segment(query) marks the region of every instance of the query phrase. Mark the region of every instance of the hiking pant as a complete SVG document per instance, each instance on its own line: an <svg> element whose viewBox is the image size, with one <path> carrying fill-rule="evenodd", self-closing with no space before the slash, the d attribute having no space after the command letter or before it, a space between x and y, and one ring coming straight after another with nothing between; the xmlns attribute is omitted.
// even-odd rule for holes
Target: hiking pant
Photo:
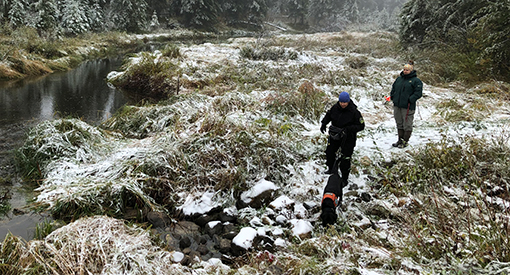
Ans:
<svg viewBox="0 0 510 275"><path fill-rule="evenodd" d="M401 108L394 106L394 118L396 122L397 128L406 131L412 131L413 129L413 125L415 110L409 110L406 108Z"/></svg>
<svg viewBox="0 0 510 275"><path fill-rule="evenodd" d="M351 164L351 157L355 148L349 144L351 143L344 143L341 149L341 156L337 164L340 169L341 173L343 179L347 180L349 175ZM342 140L334 140L329 137L328 140L328 144L326 148L326 164L329 170L337 169L337 167L333 167L335 163L336 156L336 152L339 150L342 145Z"/></svg>

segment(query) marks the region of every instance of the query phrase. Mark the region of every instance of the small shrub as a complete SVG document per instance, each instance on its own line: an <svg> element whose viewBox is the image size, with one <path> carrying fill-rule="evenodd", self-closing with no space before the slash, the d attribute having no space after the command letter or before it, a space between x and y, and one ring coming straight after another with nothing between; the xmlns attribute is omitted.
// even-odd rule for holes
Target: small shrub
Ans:
<svg viewBox="0 0 510 275"><path fill-rule="evenodd" d="M77 151L82 150L84 152L91 151L93 146L98 140L102 138L102 133L85 123L75 119L68 120L63 118L62 120L48 121L42 123L31 129L25 142L15 153L16 166L19 172L27 179L39 179L43 177L42 172L42 168L51 161L63 157L70 157L75 156Z"/></svg>
<svg viewBox="0 0 510 275"><path fill-rule="evenodd" d="M403 224L408 234L404 254L418 261L424 259L455 261L468 257L478 260L478 264L483 267L492 261L508 262L510 258L510 249L507 213L509 209L503 209L493 202L501 198L507 199L509 192L507 183L510 179L510 168L507 160L510 155L507 134L490 140L467 137L457 140L444 139L438 143L429 143L423 149L395 159L387 178L387 185L400 186L402 196L414 198L400 210L407 221Z"/></svg>
<svg viewBox="0 0 510 275"><path fill-rule="evenodd" d="M367 67L369 65L368 62L368 58L365 56L351 56L347 58L346 58L345 62L347 63L350 68L355 69L359 69Z"/></svg>
<svg viewBox="0 0 510 275"><path fill-rule="evenodd" d="M109 80L114 84L123 89L136 95L141 102L142 99L155 100L160 100L165 99L177 92L176 79L179 74L177 66L168 60L158 60L156 57L149 53L143 52L140 57L141 60L129 67L124 76Z"/></svg>
<svg viewBox="0 0 510 275"><path fill-rule="evenodd" d="M254 48L246 46L241 49L240 53L241 57L248 59L255 60L271 60L275 61L282 60L290 60L297 59L298 53L294 51L290 50L291 51L280 48L266 48L268 47L260 48Z"/></svg>
<svg viewBox="0 0 510 275"><path fill-rule="evenodd" d="M300 115L313 121L317 121L323 113L325 106L328 101L328 99L324 92L318 89L309 81L304 81L295 92L286 92L268 96L265 100L268 104L268 109L274 112L292 116Z"/></svg>
<svg viewBox="0 0 510 275"><path fill-rule="evenodd" d="M168 44L163 48L162 52L161 50L163 56L171 58L178 58L182 56L180 50L178 46L174 44Z"/></svg>

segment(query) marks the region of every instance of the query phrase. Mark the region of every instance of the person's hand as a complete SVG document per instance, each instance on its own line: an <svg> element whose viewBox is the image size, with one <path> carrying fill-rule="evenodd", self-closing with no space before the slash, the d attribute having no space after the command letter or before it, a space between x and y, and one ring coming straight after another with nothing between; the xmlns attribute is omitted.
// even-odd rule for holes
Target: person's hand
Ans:
<svg viewBox="0 0 510 275"><path fill-rule="evenodd" d="M322 124L322 126L320 128L321 133L323 133L324 134L326 130L326 124Z"/></svg>

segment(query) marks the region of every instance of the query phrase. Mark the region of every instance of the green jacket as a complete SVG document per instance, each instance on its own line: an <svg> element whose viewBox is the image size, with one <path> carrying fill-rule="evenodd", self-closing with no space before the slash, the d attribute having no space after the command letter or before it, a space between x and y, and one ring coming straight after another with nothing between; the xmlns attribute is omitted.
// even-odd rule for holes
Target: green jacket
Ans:
<svg viewBox="0 0 510 275"><path fill-rule="evenodd" d="M393 105L402 108L408 108L408 106L410 110L416 110L416 101L422 97L422 92L423 84L421 80L417 77L416 71L414 70L407 75L405 75L401 72L400 76L396 79L392 86L391 94L390 94L392 102L395 104Z"/></svg>

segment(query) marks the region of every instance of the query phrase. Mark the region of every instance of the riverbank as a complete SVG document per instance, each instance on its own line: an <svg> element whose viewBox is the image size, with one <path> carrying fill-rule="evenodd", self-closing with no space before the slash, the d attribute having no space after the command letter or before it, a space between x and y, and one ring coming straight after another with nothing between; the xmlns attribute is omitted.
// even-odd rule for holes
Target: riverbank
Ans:
<svg viewBox="0 0 510 275"><path fill-rule="evenodd" d="M110 74L111 80L126 81L158 63L165 63L179 71L179 79L170 71L168 81L179 86L179 93L157 103L126 107L114 117L96 128L74 118L42 123L30 134L21 150L32 164L40 163L42 180L34 204L68 221L67 225L29 244L43 251L56 251L50 254L25 253L29 246L14 238L4 241L4 246L17 248L0 256L10 260L12 255L24 254L22 261L8 263L22 270L56 268L63 274L73 274L81 270L97 273L114 270L118 273L149 274L377 274L488 273L484 271L503 269L508 262L508 174L509 149L507 83L494 82L472 88L456 85L437 87L426 82L415 120L416 127L407 149L392 148L396 135L391 106L383 104L392 83L401 70L402 58L395 58L394 35L387 33L344 33L281 35L267 39L237 38L226 42L179 46L179 56L164 56L161 51L149 51L131 56L121 71ZM319 120L329 105L336 102L339 91L349 92L365 118L366 129L359 133L349 185L345 189L339 219L333 228L325 229L320 226L318 207L327 176L323 175L325 138L319 131ZM139 226L151 229L152 239L140 231ZM189 226L188 236L177 234L176 230ZM83 255L79 260L70 255Z"/></svg>
<svg viewBox="0 0 510 275"><path fill-rule="evenodd" d="M211 33L180 29L165 30L162 34L141 34L137 35L117 32L103 33L89 33L73 37L54 37L50 39L40 37L34 29L25 27L14 30L5 30L0 33L0 81L14 81L31 77L37 77L56 72L65 71L77 67L82 61L121 55L149 49L155 45L161 44L171 41L179 41L183 43L198 43L205 41L215 40L237 35L241 32L227 31L223 33Z"/></svg>

